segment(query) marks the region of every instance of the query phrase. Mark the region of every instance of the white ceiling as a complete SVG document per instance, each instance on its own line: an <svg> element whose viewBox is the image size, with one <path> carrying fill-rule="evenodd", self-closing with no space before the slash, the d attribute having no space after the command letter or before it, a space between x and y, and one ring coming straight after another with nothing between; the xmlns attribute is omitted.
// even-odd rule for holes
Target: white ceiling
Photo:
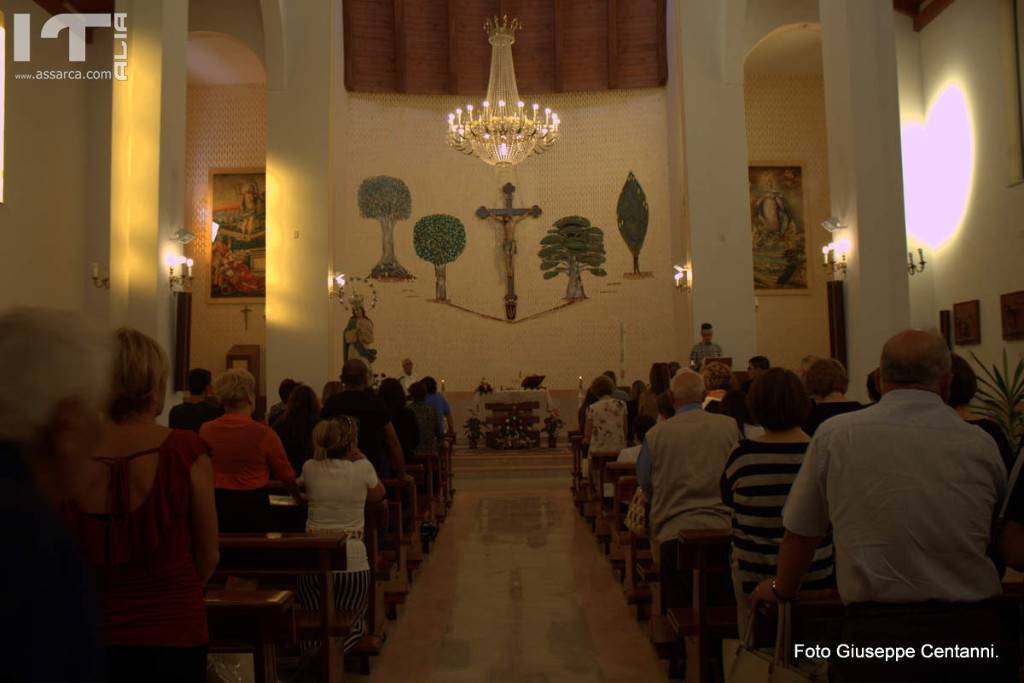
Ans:
<svg viewBox="0 0 1024 683"><path fill-rule="evenodd" d="M789 76L822 74L821 33L820 24L804 23L783 27L765 37L750 51L745 63L745 71L747 75Z"/></svg>
<svg viewBox="0 0 1024 683"><path fill-rule="evenodd" d="M249 48L237 39L222 33L203 31L189 33L187 48L187 72L189 85L209 86L265 83L266 79L264 66L258 56Z"/></svg>

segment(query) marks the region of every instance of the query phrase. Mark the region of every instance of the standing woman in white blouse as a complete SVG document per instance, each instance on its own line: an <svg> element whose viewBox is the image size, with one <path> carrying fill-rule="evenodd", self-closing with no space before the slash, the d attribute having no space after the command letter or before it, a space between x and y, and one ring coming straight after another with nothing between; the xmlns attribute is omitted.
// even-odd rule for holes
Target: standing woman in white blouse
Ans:
<svg viewBox="0 0 1024 683"><path fill-rule="evenodd" d="M371 463L358 448L358 428L355 420L347 415L319 422L313 432L314 457L304 464L298 483L304 485L309 502L306 529L308 533L346 533L347 570L333 573L336 609L357 614L344 644L345 653L355 646L366 632L366 617L369 601L370 569L363 537L365 503L383 500L385 491ZM306 609L319 610L320 583L318 575L306 575L299 578L298 589L299 602Z"/></svg>

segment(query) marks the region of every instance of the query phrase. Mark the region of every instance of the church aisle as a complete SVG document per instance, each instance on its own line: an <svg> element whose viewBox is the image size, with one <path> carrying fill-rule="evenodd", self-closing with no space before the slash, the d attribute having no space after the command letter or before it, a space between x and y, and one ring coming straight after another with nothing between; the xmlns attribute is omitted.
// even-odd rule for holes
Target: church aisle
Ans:
<svg viewBox="0 0 1024 683"><path fill-rule="evenodd" d="M646 637L629 613L609 566L570 503L567 472L556 476L512 479L506 476L457 480L457 501L397 623L393 627L382 656L373 663L373 675L368 678L348 673L348 680L376 683L430 682L435 683L600 683L649 683L666 677Z"/></svg>

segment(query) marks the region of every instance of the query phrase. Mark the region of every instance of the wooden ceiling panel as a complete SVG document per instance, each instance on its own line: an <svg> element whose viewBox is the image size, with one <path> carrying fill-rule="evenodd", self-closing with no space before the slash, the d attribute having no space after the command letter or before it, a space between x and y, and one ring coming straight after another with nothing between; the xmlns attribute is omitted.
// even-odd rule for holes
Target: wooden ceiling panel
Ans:
<svg viewBox="0 0 1024 683"><path fill-rule="evenodd" d="M498 14L500 7L498 0L479 0L471 2L464 0L448 0L452 19L449 23L450 31L449 39L454 60L452 67L454 74L451 92L456 94L479 95L486 92L490 68L490 48L484 28L486 20Z"/></svg>
<svg viewBox="0 0 1024 683"><path fill-rule="evenodd" d="M400 26L396 20L396 43L399 47L396 57L399 76L404 82L404 88L400 82L398 90L402 92L426 94L447 93L449 88L448 0L395 0L396 17L402 16L404 20Z"/></svg>
<svg viewBox="0 0 1024 683"><path fill-rule="evenodd" d="M506 0L503 9L511 17L518 17L523 27L516 35L516 41L513 47L513 55L519 89L522 95L549 93L555 91L555 64L552 58L555 41L555 23L554 4L549 0Z"/></svg>
<svg viewBox="0 0 1024 683"><path fill-rule="evenodd" d="M663 48L656 37L664 32L665 0L617 0L615 51L612 58L614 62L610 69L610 74L615 83L629 82L632 87L655 87L664 83L665 78L660 69L661 62L659 48Z"/></svg>
<svg viewBox="0 0 1024 683"><path fill-rule="evenodd" d="M522 25L513 50L519 87L524 96L557 91L599 90L663 85L667 76L665 21L665 0L344 0L346 86L350 91L375 92L444 93L479 95L486 92L490 66L490 46L483 28L486 19L506 15L517 18Z"/></svg>
<svg viewBox="0 0 1024 683"><path fill-rule="evenodd" d="M393 3L376 0L345 0L343 18L345 30L344 50L346 87L350 90L374 92L393 92L398 90L396 66L395 13Z"/></svg>

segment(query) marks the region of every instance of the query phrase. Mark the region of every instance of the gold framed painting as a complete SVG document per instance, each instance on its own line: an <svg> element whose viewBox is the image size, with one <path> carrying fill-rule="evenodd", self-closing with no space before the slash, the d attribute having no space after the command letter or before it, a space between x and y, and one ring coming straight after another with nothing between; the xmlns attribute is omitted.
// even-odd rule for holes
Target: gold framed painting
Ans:
<svg viewBox="0 0 1024 683"><path fill-rule="evenodd" d="M799 163L759 163L748 166L749 202L753 256L753 276L756 295L805 295L809 293L807 241L803 192L803 166Z"/></svg>
<svg viewBox="0 0 1024 683"><path fill-rule="evenodd" d="M226 169L211 169L209 173L209 214L212 220L211 233L209 302L234 304L264 303L266 295L266 192L265 168L230 168Z"/></svg>

